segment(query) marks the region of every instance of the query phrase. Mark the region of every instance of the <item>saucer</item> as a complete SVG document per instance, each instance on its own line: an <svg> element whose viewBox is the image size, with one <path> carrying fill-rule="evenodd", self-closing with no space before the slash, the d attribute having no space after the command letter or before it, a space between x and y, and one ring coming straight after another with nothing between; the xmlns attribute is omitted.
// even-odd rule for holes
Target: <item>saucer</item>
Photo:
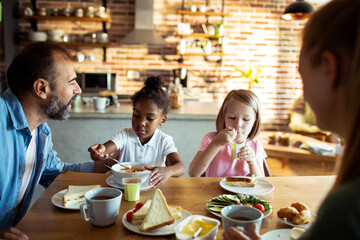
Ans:
<svg viewBox="0 0 360 240"><path fill-rule="evenodd" d="M110 186L116 188L124 190L122 189L124 189L124 185L117 182L115 177L112 175L110 176L106 179L106 183ZM140 190L148 189L153 187L153 185L149 185L149 178L146 179L144 183L140 184Z"/></svg>

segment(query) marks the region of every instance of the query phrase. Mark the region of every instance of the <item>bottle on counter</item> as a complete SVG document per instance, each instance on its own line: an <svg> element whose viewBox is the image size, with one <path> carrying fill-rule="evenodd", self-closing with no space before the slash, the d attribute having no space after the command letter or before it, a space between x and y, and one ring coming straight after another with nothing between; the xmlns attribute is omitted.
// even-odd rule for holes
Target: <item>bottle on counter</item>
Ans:
<svg viewBox="0 0 360 240"><path fill-rule="evenodd" d="M182 86L180 83L180 79L178 78L175 79L175 84L170 84L169 89L169 94L170 104L171 108L180 108L183 104L183 99L184 99L183 95L183 91Z"/></svg>

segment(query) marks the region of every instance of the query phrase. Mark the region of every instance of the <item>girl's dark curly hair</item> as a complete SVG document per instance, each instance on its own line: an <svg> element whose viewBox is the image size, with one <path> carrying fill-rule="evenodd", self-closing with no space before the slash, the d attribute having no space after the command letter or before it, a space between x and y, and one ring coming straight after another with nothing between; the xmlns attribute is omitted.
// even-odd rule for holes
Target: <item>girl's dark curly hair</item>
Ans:
<svg viewBox="0 0 360 240"><path fill-rule="evenodd" d="M169 99L167 93L162 89L163 83L160 76L152 76L147 78L145 82L145 86L139 91L134 94L131 98L133 106L134 106L136 102L142 99L151 99L155 103L158 108L163 110L163 114L165 115L168 113L169 103Z"/></svg>

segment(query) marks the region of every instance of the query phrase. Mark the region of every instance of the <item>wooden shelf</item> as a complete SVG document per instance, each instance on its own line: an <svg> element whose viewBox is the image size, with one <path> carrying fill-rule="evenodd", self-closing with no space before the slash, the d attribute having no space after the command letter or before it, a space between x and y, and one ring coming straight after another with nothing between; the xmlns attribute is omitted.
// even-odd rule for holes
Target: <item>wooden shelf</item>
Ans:
<svg viewBox="0 0 360 240"><path fill-rule="evenodd" d="M225 36L217 36L209 34L201 33L194 33L190 34L178 34L178 36L185 37L200 38L209 38L216 39L224 37Z"/></svg>
<svg viewBox="0 0 360 240"><path fill-rule="evenodd" d="M105 18L95 17L76 17L72 16L68 17L64 16L24 16L23 19L28 20L45 20L64 21L84 21L103 22L108 22L108 23L112 22L111 18L109 17Z"/></svg>
<svg viewBox="0 0 360 240"><path fill-rule="evenodd" d="M177 13L180 14L189 15L206 16L229 16L229 14L221 12L195 12L183 10L181 10Z"/></svg>
<svg viewBox="0 0 360 240"><path fill-rule="evenodd" d="M67 47L88 47L97 48L106 47L106 48L110 47L114 47L116 45L113 43L95 43L77 42L60 42L46 41L49 43L55 44ZM31 41L30 41L26 41L25 44L36 43Z"/></svg>
<svg viewBox="0 0 360 240"><path fill-rule="evenodd" d="M177 52L177 55L190 56L210 56L208 57L215 56L223 56L226 55L222 52L218 53L219 52L209 54L203 53L183 53Z"/></svg>

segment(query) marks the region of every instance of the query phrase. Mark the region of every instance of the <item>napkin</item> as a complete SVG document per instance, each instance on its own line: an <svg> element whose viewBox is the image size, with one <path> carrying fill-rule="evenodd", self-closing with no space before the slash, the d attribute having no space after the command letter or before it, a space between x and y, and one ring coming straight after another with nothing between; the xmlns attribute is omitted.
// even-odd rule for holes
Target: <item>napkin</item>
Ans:
<svg viewBox="0 0 360 240"><path fill-rule="evenodd" d="M335 148L325 143L316 142L306 141L308 142L303 142L299 147L306 150L310 151L310 152L322 155L326 155L335 154Z"/></svg>

